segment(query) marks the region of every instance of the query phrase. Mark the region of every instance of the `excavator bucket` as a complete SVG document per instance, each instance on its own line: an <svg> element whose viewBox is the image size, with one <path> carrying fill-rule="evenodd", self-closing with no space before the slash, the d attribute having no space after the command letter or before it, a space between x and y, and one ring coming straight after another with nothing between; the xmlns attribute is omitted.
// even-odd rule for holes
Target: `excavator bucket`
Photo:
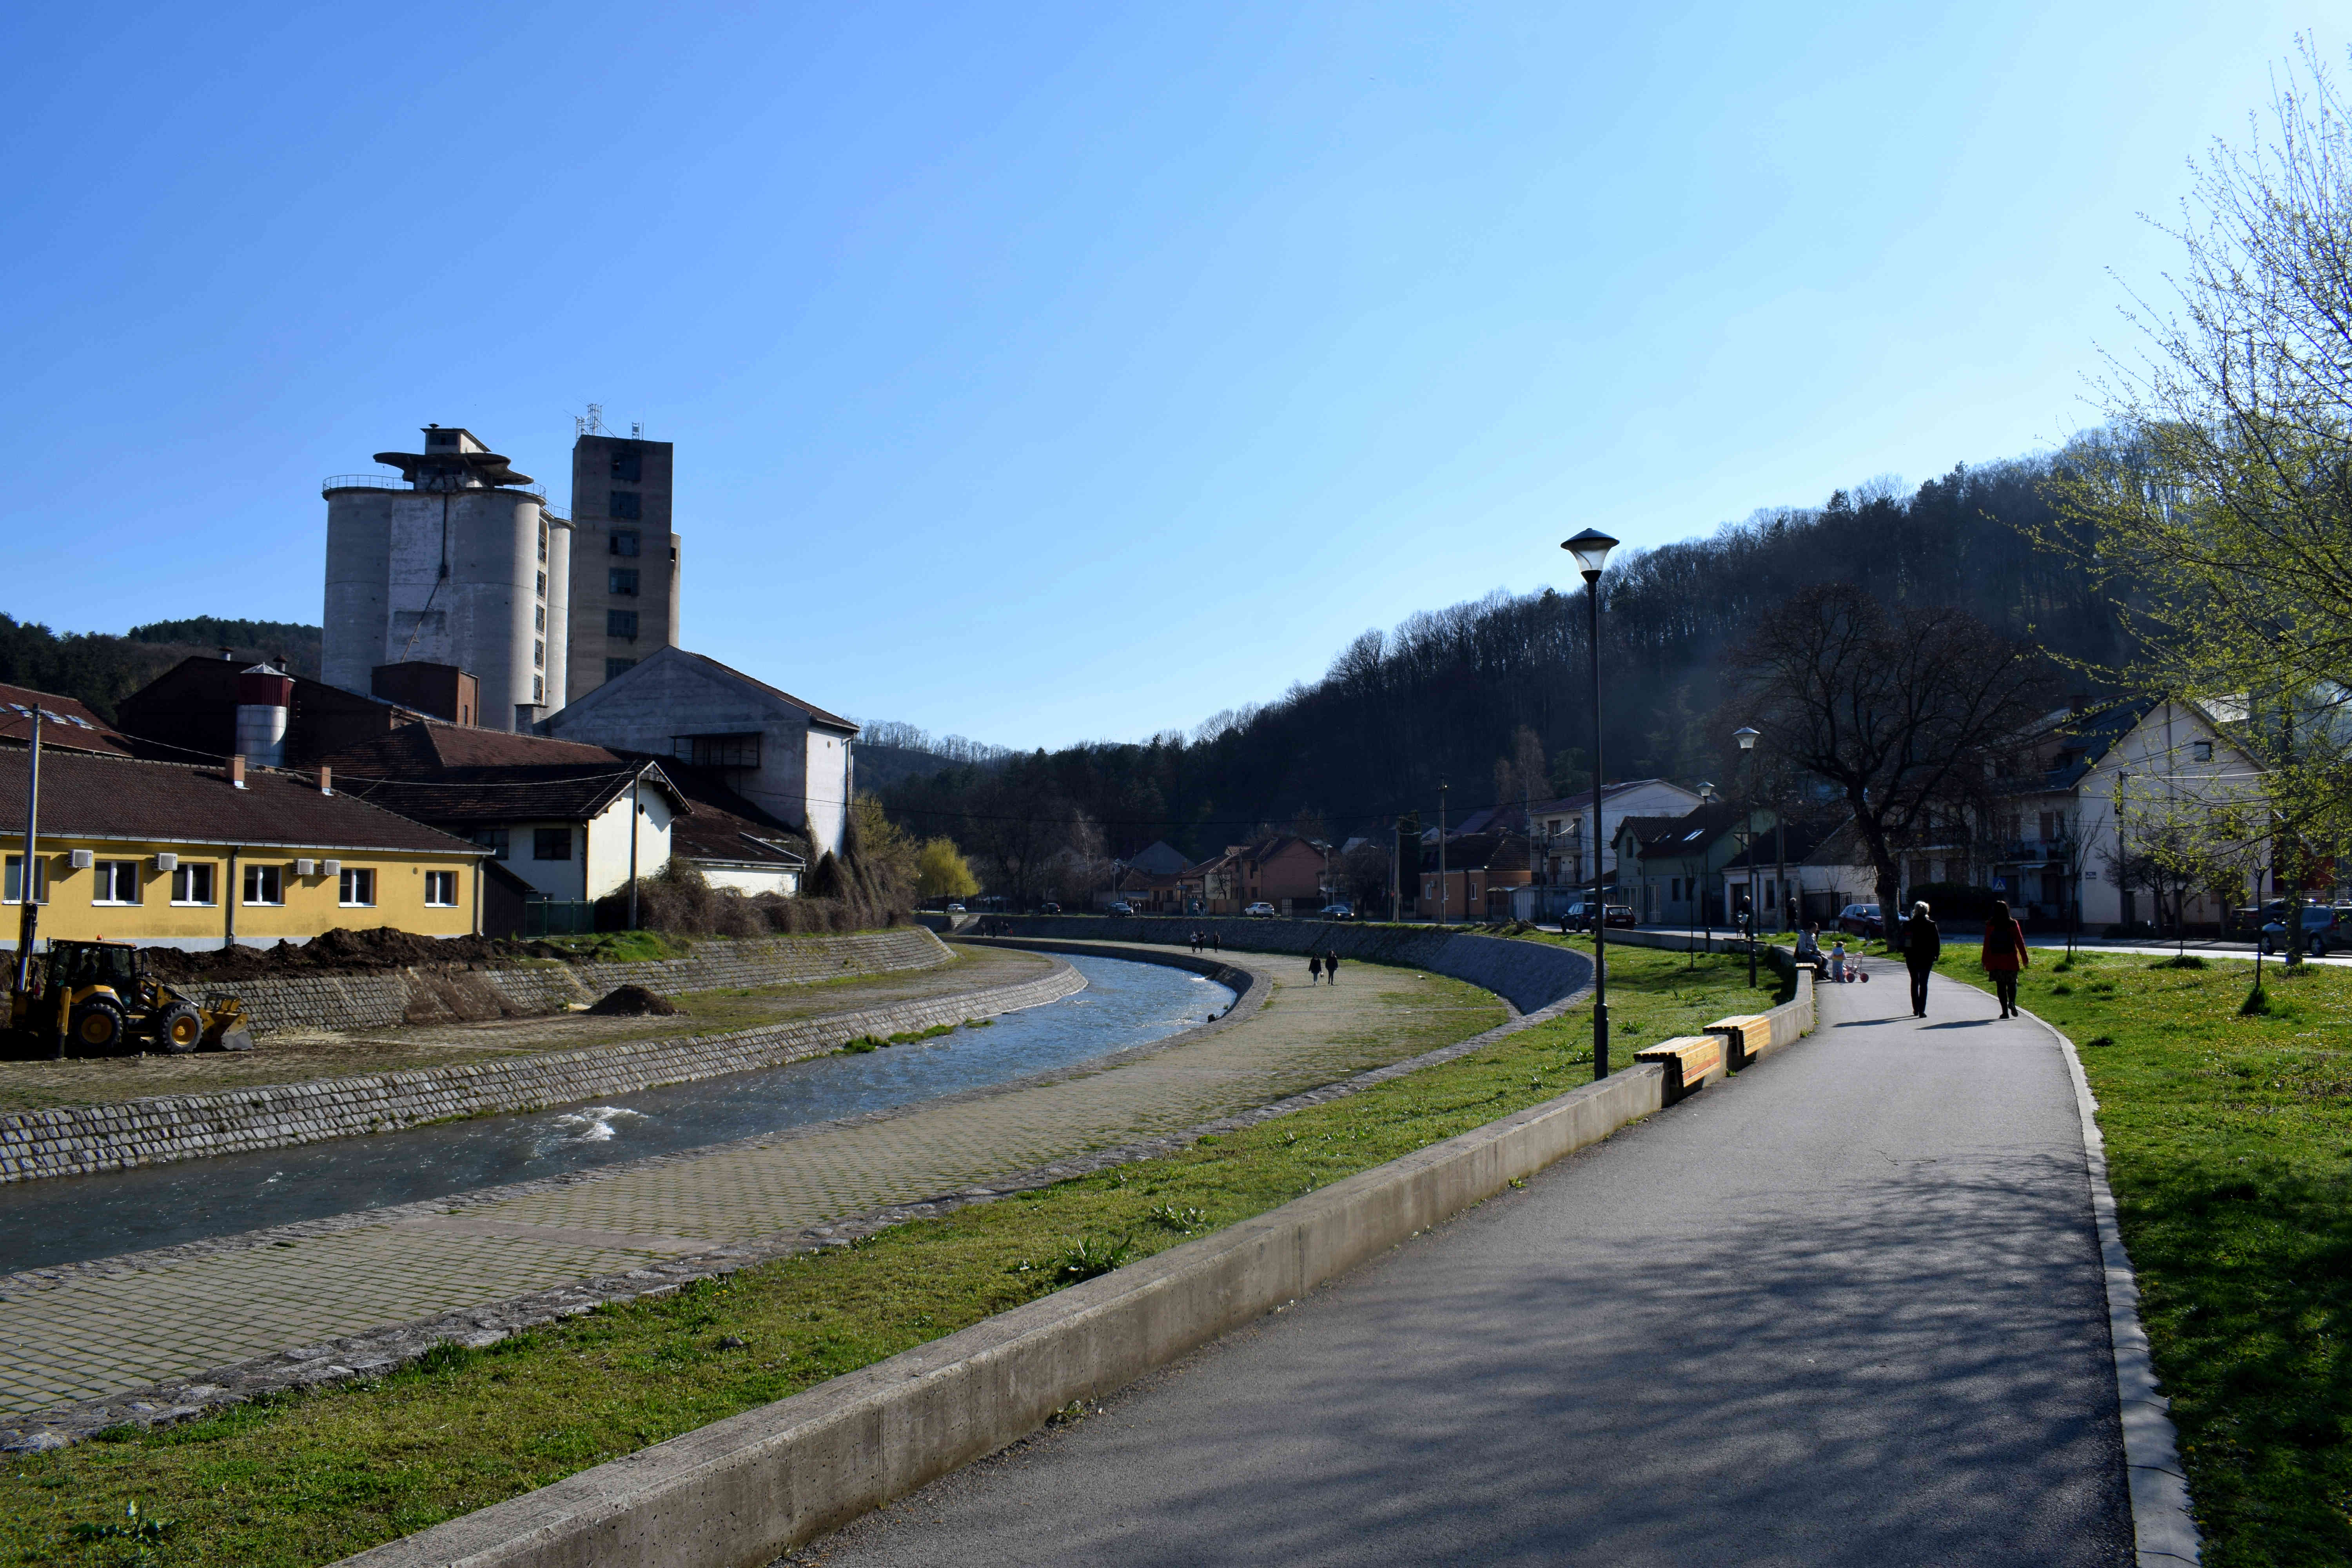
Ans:
<svg viewBox="0 0 2352 1568"><path fill-rule="evenodd" d="M241 1001L234 997L220 997L208 1002L204 1009L207 1026L204 1043L207 1047L231 1051L249 1051L255 1048L253 1037L247 1025Z"/></svg>

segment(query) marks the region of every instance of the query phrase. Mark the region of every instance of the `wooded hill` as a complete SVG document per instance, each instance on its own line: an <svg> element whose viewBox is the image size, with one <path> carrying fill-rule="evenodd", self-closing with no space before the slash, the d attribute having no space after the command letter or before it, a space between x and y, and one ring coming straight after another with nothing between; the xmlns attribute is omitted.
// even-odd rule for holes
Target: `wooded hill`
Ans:
<svg viewBox="0 0 2352 1568"><path fill-rule="evenodd" d="M44 624L19 621L0 613L0 681L78 699L110 722L115 719L114 704L191 655L217 658L224 646L246 664L283 658L293 673L315 678L320 670L321 628L313 626L203 616L154 623L131 628L126 635L56 633Z"/></svg>
<svg viewBox="0 0 2352 1568"><path fill-rule="evenodd" d="M947 763L922 777L898 759L881 792L893 816L916 833L950 833L968 851L1011 866L1031 858L1040 839L1076 833L1081 852L1124 856L1162 837L1194 857L1273 825L1348 836L1412 810L1433 824L1443 781L1458 815L1530 788L1538 795L1590 786L1589 673L1584 590L1563 554L1557 564L1573 591L1503 595L1412 616L1391 632L1368 631L1342 650L1320 681L1295 685L1279 700L1218 714L1193 734ZM2035 547L2031 531L2061 529L2046 485L2062 457L1957 468L1906 495L1882 482L1836 493L1820 509L1771 509L1703 538L1637 552L1621 551L1602 584L1605 765L1610 777L1728 778L1720 657L1753 625L1799 589L1829 580L1854 583L1888 605L1958 606L2004 632L2069 656L2111 659L2118 632L2107 598L2066 553Z"/></svg>

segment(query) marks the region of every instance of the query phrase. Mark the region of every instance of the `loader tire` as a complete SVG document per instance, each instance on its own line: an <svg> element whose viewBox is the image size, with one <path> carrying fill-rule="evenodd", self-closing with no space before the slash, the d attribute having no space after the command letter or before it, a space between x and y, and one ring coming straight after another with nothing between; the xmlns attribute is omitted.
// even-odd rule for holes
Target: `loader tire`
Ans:
<svg viewBox="0 0 2352 1568"><path fill-rule="evenodd" d="M155 1043L164 1053L177 1055L192 1053L200 1047L205 1032L205 1021L199 1011L190 1004L180 1002L169 1005L157 1019L155 1028Z"/></svg>
<svg viewBox="0 0 2352 1568"><path fill-rule="evenodd" d="M78 1055L95 1057L112 1056L123 1050L129 1033L127 1015L120 1004L102 995L89 999L74 1008L70 1016L70 1036Z"/></svg>

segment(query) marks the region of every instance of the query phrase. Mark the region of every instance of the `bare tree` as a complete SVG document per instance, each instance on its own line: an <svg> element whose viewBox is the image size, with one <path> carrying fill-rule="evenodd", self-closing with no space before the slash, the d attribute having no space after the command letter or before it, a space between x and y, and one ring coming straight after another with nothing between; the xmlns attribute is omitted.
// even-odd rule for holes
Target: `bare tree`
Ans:
<svg viewBox="0 0 2352 1568"><path fill-rule="evenodd" d="M1943 607L1889 612L1869 595L1846 584L1826 584L1804 590L1765 621L1734 664L1746 707L1770 752L1832 784L1843 798L1875 870L1877 901L1891 918L1900 892L1897 850L1919 841L1935 824L1950 822L1978 808L2008 754L2048 708L2053 689L2047 668L2033 649L2000 636L1966 613Z"/></svg>

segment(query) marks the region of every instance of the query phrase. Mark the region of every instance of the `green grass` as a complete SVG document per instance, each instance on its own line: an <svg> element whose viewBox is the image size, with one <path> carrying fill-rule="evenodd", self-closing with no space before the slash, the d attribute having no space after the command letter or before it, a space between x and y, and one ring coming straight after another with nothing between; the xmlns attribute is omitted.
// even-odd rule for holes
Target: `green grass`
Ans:
<svg viewBox="0 0 2352 1568"><path fill-rule="evenodd" d="M588 961L609 963L656 961L686 956L692 951L690 941L649 931L624 931L575 936L552 936L536 939Z"/></svg>
<svg viewBox="0 0 2352 1568"><path fill-rule="evenodd" d="M2097 1100L2121 1227L2142 1286L2141 1311L2177 1425L2209 1568L2352 1563L2352 971L2312 965L2292 974L2274 962L2263 968L2268 1012L2244 1016L2252 964L2218 959L2202 967L2140 955L2078 953L2071 961L2040 952L2021 983L2020 1003L2074 1038ZM1970 947L1940 965L1952 977L1984 984Z"/></svg>
<svg viewBox="0 0 2352 1568"><path fill-rule="evenodd" d="M1580 1012L1361 1094L1203 1142L1185 1152L887 1231L855 1247L767 1266L652 1300L600 1310L478 1352L446 1348L381 1381L279 1397L191 1424L0 1462L0 1563L108 1564L136 1560L122 1538L76 1539L74 1528L123 1522L134 1500L142 1521L171 1520L157 1562L259 1568L325 1562L468 1511L876 1362L1082 1279L1272 1208L1316 1188L1559 1094L1590 1076L1589 1016ZM1768 1001L1747 988L1745 963L1626 949L1612 957L1612 1006L1622 1053ZM1425 1050L1475 1031L1479 1015L1435 1007L1396 1020Z"/></svg>

